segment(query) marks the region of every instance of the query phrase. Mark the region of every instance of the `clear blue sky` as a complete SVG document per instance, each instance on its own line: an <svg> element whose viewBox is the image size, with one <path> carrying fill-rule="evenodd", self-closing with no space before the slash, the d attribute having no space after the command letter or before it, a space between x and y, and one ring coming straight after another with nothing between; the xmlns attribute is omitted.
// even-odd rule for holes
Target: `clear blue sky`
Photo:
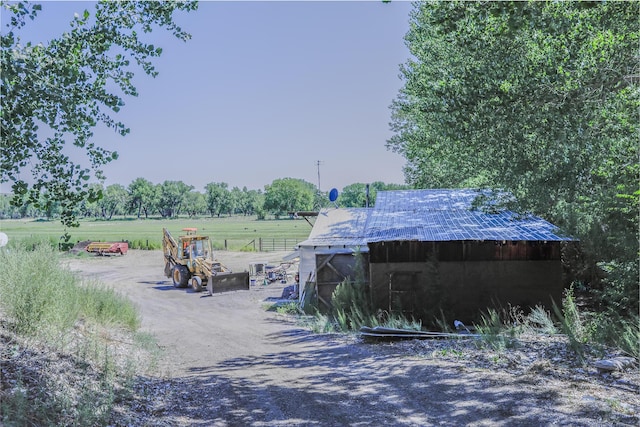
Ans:
<svg viewBox="0 0 640 427"><path fill-rule="evenodd" d="M233 186L262 189L276 178L294 177L318 184L316 161L320 160L321 189L342 188L350 183L381 181L392 183L403 183L403 158L385 149L385 142L391 135L389 106L401 86L399 67L409 56L403 38L408 29L410 3L394 1L388 5L379 1L357 2L201 2L197 11L178 15L177 22L194 37L184 44L166 31L156 30L146 40L163 48L163 54L155 63L160 74L154 80L138 70L134 82L140 94L138 98L125 98L126 105L116 117L132 129L126 138L105 130L96 131L96 143L118 151L120 158L106 167L107 184L118 183L126 186L137 177L144 177L157 184L165 180L181 180L201 191L208 182L226 182ZM44 2L40 16L21 31L23 41L41 42L68 29L74 12L93 11L93 4L84 2Z"/></svg>

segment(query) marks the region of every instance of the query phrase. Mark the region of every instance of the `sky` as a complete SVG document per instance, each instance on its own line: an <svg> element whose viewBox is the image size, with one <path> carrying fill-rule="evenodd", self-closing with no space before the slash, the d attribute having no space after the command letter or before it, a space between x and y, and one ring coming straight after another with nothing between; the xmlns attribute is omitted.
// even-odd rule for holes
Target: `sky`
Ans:
<svg viewBox="0 0 640 427"><path fill-rule="evenodd" d="M410 57L403 38L407 30L411 3L396 1L384 4L380 1L348 2L327 1L243 2L221 2L201 1L197 11L175 15L177 23L193 37L186 43L174 38L168 31L157 29L143 39L164 49L162 56L154 60L159 76L151 78L138 68L133 82L139 93L137 98L125 97L125 107L115 116L132 130L125 138L108 129L97 129L95 143L119 152L119 158L105 167L106 185L117 183L126 186L139 176L158 184L168 180L180 180L200 191L210 182L225 182L233 186L261 189L275 179L289 177L303 179L327 191L357 182L403 183L403 157L386 149L385 143L392 135L390 105L402 85L399 66ZM20 31L21 41L45 42L67 30L75 12L93 11L93 3L46 1L37 19Z"/></svg>

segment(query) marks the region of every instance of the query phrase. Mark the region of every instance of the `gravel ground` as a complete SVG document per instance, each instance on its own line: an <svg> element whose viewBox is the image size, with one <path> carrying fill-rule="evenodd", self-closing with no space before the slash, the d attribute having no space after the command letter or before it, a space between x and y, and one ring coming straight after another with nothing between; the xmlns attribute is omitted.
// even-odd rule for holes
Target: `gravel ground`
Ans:
<svg viewBox="0 0 640 427"><path fill-rule="evenodd" d="M579 364L568 350L565 338L557 336L520 336L516 347L499 352L480 346L473 340L416 340L397 342L365 342L358 335L312 334L293 317L266 310L270 300L279 296L285 283L208 296L174 288L162 274L162 252L131 251L124 257L71 258L68 266L86 277L94 277L127 295L139 306L143 320L143 329L154 334L165 354L160 364L147 375L137 377L132 397L116 406L112 416L114 425L215 426L285 426L400 425L414 426L441 425L498 426L519 425L638 425L640 421L640 376L637 367L604 375L591 366L597 355L589 352L586 364ZM18 359L53 363L60 358L45 349L20 353L14 338L2 333L3 389L11 389L11 377L19 374ZM249 262L266 260L275 263L285 254L255 254L219 252L220 261L237 271L247 268Z"/></svg>

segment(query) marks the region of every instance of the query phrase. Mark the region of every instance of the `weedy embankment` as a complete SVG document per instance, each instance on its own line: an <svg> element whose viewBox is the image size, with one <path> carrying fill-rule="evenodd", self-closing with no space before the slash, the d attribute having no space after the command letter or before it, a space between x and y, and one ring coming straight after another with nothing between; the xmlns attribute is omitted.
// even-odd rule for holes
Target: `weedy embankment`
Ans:
<svg viewBox="0 0 640 427"><path fill-rule="evenodd" d="M107 425L118 412L117 405L130 395L134 378L144 369L153 368L153 339L136 331L141 323L136 307L127 299L109 288L96 282L83 282L60 263L61 255L46 244L26 248L18 243L0 250L0 262L3 272L0 276L0 356L2 363L0 411L4 425Z"/></svg>

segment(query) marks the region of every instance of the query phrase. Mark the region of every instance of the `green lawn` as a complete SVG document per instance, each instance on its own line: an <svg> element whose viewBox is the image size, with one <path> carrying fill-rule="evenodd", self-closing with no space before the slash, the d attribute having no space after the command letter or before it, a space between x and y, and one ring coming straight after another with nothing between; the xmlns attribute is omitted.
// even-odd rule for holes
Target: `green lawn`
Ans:
<svg viewBox="0 0 640 427"><path fill-rule="evenodd" d="M182 229L188 227L198 228L198 232L211 236L215 248L224 248L226 239L228 250L250 249L254 247L253 240L257 249L259 240L263 238L263 245L271 244L275 238L279 241L287 238L287 248L307 238L312 227L303 219L259 220L254 217L234 216L234 217L190 219L186 218L174 219L115 219L110 221L98 220L81 220L79 228L69 229L72 242L85 240L100 241L115 241L128 240L135 247L146 247L147 243L152 247L160 248L162 239L162 228L165 227L176 237L182 233ZM0 230L8 235L10 240L24 240L31 241L45 239L57 243L64 230L59 221L55 220L50 221L27 219L25 220L0 220Z"/></svg>

